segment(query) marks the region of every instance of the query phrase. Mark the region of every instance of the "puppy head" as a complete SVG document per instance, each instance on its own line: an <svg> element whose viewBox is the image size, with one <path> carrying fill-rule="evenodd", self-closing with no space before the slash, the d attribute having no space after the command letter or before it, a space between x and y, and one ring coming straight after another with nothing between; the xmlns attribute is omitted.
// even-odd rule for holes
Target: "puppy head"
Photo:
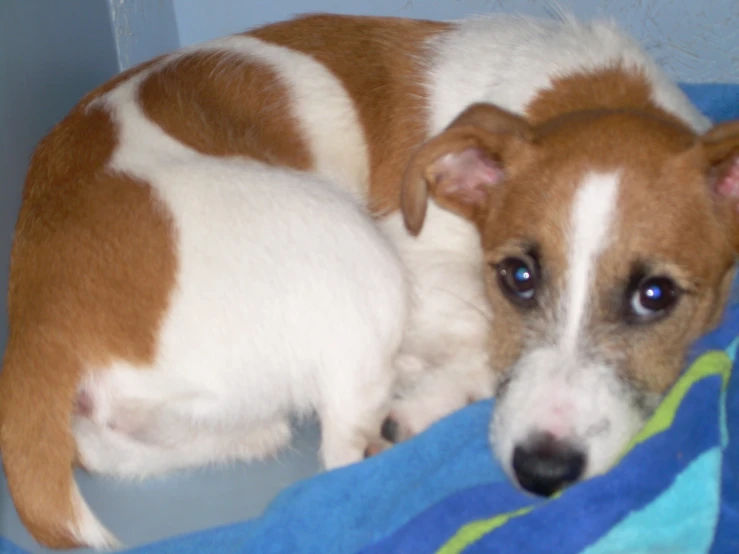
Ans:
<svg viewBox="0 0 739 554"><path fill-rule="evenodd" d="M524 119L489 105L474 105L417 152L409 167L403 186L402 207L408 230L418 234L423 224L427 197L477 224L488 264L485 278L494 316L490 331L492 369L500 375L492 432L493 444L504 468L527 490L547 496L568 483L608 470L681 372L688 346L720 320L733 275L734 256L739 249L739 122L719 125L700 138L668 116L644 112L592 111L568 114L532 127Z"/></svg>

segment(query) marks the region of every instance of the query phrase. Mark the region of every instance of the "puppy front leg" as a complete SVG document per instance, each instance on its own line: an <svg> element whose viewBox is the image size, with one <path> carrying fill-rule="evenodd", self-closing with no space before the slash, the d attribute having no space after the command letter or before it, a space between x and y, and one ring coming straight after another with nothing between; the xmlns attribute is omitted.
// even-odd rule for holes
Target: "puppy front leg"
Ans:
<svg viewBox="0 0 739 554"><path fill-rule="evenodd" d="M405 390L401 390L393 402L389 413L382 425L382 438L395 443L404 441L422 432L437 421L473 402L493 396L494 378L487 366L487 357L464 356L455 359L451 364L427 369L420 375Z"/></svg>

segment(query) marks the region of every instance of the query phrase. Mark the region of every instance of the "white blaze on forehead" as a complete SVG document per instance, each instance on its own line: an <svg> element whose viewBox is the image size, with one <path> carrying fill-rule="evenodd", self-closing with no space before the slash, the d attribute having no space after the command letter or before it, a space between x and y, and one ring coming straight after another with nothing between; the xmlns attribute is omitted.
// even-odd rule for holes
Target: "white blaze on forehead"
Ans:
<svg viewBox="0 0 739 554"><path fill-rule="evenodd" d="M581 331L586 321L591 287L596 272L598 256L606 247L612 238L614 217L618 195L619 177L618 173L588 173L576 193L573 201L568 236L568 267L561 307L563 311L560 324L563 325L560 345L566 351L573 354L576 349Z"/></svg>

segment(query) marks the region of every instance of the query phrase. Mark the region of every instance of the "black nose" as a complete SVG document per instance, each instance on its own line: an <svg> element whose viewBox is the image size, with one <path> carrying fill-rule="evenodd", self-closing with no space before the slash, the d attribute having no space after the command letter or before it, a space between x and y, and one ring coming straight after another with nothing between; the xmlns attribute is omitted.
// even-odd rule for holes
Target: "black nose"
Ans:
<svg viewBox="0 0 739 554"><path fill-rule="evenodd" d="M574 447L556 439L550 435L543 435L527 442L525 446L516 446L513 455L513 469L520 484L525 490L541 496L550 496L567 485L578 480L582 475L585 465L585 455Z"/></svg>

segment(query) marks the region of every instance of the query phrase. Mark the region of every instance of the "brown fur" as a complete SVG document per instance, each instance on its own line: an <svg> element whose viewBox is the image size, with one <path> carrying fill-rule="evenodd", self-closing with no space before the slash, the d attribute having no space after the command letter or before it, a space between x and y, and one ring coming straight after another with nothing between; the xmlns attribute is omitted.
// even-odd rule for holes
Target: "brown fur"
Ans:
<svg viewBox="0 0 739 554"><path fill-rule="evenodd" d="M424 45L428 39L449 28L448 24L438 22L392 18L315 15L267 26L252 32L255 37L311 55L330 69L341 81L356 104L365 131L370 153L370 209L378 215L386 214L399 208L400 201L398 190L410 154L427 136L422 66L417 61L425 56Z"/></svg>
<svg viewBox="0 0 739 554"><path fill-rule="evenodd" d="M596 71L577 73L552 79L549 87L538 92L524 109L528 121L533 125L537 125L565 114L587 110L635 110L656 115L662 119L681 124L677 118L654 103L651 97L651 87L645 76L639 71L626 69L620 65Z"/></svg>
<svg viewBox="0 0 739 554"><path fill-rule="evenodd" d="M285 87L272 69L251 61L237 60L228 54L200 52L188 55L146 77L140 87L140 103L147 117L161 126L165 132L193 149L211 156L244 156L270 164L306 170L312 166L311 156L292 113L291 101Z"/></svg>

